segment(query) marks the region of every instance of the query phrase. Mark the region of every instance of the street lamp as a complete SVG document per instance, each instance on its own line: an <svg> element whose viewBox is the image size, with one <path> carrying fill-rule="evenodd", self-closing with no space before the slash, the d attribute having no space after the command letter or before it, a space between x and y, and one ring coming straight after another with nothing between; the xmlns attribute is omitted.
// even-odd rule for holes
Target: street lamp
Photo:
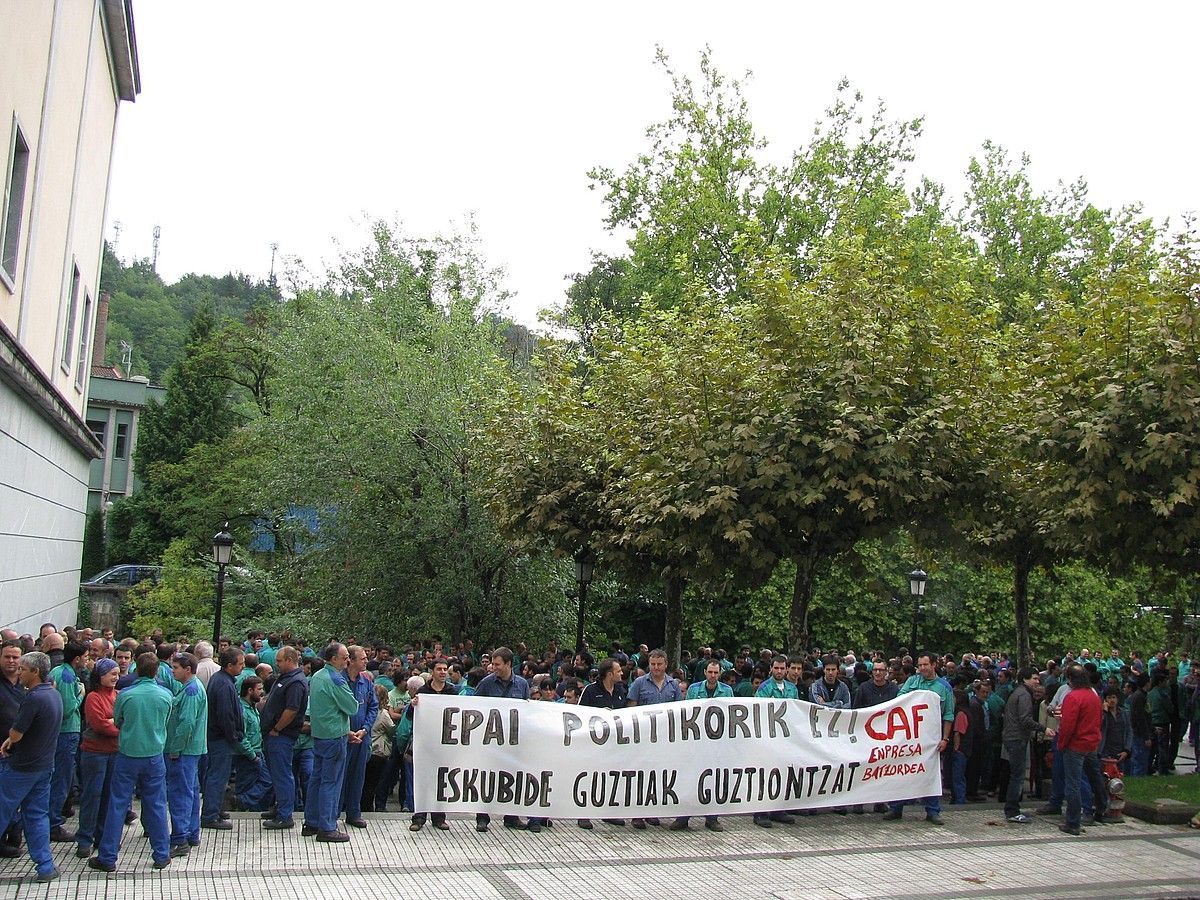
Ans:
<svg viewBox="0 0 1200 900"><path fill-rule="evenodd" d="M587 589L593 578L594 555L586 545L576 553L575 558L576 578L579 586L576 641L576 654L581 653L585 651L584 638L584 617Z"/></svg>
<svg viewBox="0 0 1200 900"><path fill-rule="evenodd" d="M911 630L910 652L916 660L917 654L917 624L921 601L925 594L926 583L928 578L927 573L920 569L910 572L910 593L913 598L913 610Z"/></svg>
<svg viewBox="0 0 1200 900"><path fill-rule="evenodd" d="M216 587L216 596L213 637L213 648L218 647L221 630L221 622L225 575L225 567L230 563L234 540L228 529L227 521L222 530L213 537L213 556L218 568Z"/></svg>

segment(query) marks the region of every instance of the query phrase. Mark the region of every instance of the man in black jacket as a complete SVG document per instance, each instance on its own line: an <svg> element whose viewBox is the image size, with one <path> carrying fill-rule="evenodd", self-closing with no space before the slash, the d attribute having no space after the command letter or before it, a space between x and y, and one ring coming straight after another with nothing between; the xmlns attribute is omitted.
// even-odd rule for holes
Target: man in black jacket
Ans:
<svg viewBox="0 0 1200 900"><path fill-rule="evenodd" d="M1015 824L1030 824L1033 819L1020 810L1020 801L1029 759L1029 741L1040 732L1049 737L1055 733L1040 724L1036 717L1033 690L1040 682L1040 675L1032 666L1024 666L1018 671L1018 683L1005 705L1002 738L1010 769L1005 806L1006 821Z"/></svg>
<svg viewBox="0 0 1200 900"><path fill-rule="evenodd" d="M229 782L234 756L244 735L244 722L241 703L235 680L245 667L245 655L240 648L231 647L221 651L218 659L221 669L211 676L208 687L208 765L204 786L201 827L222 830L232 830L232 824L227 821L223 809L224 794Z"/></svg>
<svg viewBox="0 0 1200 900"><path fill-rule="evenodd" d="M307 707L309 688L300 664L300 654L293 646L284 646L276 653L276 665L280 673L268 696L261 714L261 725L264 738L264 749L276 800L276 808L273 815L267 815L262 827L269 829L286 829L294 827L293 815L296 795L293 767L293 752L295 743L301 732Z"/></svg>

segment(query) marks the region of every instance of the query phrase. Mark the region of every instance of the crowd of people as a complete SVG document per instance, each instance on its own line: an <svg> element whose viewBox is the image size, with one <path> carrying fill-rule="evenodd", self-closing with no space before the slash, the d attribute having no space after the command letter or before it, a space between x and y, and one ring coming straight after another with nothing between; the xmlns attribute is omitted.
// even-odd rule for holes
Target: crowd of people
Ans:
<svg viewBox="0 0 1200 900"><path fill-rule="evenodd" d="M364 812L383 812L394 802L411 815L410 830L450 828L445 815L414 808L413 723L425 694L471 695L608 708L737 697L793 699L844 709L878 706L913 690L930 690L940 697L943 776L952 806L994 798L1004 802L1006 821L1019 826L1033 820L1019 805L1026 794L1044 800L1036 814L1063 815L1062 831L1077 835L1084 824L1105 824L1108 802L1101 759L1128 775L1171 774L1182 741L1200 739L1200 668L1168 654L1095 657L1086 649L1038 665L1018 665L1004 654L948 656L820 651L794 655L743 647L735 654L704 646L671 669L666 653L641 645L631 654L615 643L600 660L587 650L531 652L523 645L478 652L470 639L451 647L433 639L397 649L382 641L330 640L317 651L291 634L251 632L244 641L167 640L162 633L116 641L112 632L45 625L37 636L0 631L0 856L19 857L23 841L42 881L58 878L50 843L69 842L93 870L115 872L124 828L140 819L158 869L199 846L204 829L230 830L230 810L259 811L263 829L293 829L324 843L351 840L338 824L365 829ZM795 822L796 814L864 814L859 806L755 814L754 824L767 828ZM553 824L544 818L504 816L503 825L536 833ZM931 824L942 825L942 796L915 798ZM873 806L886 819L901 819L906 801ZM661 824L657 818L632 818L632 828ZM491 819L479 813L474 828L486 833ZM723 831L719 817L708 815L704 827ZM688 817L675 817L669 828L688 829ZM605 818L601 822L624 827L625 819ZM591 819L578 819L577 827L594 829Z"/></svg>

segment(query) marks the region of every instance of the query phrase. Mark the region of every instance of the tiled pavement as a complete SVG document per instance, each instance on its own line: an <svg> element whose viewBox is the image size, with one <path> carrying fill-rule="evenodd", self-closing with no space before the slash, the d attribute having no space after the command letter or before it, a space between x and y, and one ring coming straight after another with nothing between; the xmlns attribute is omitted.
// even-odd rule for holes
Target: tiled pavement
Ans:
<svg viewBox="0 0 1200 900"><path fill-rule="evenodd" d="M902 823L886 823L877 815L818 815L764 831L744 817L724 818L727 831L716 835L697 827L686 833L651 827L644 831L598 823L591 833L565 821L537 835L507 830L495 822L487 835L477 835L470 820L451 819L451 831L408 832L408 818L395 814L370 816L366 831L351 829L350 844L324 845L293 831L263 832L252 814L235 814L233 832L203 831L203 845L159 873L151 868L147 843L137 825L127 828L116 875L93 872L73 856L74 845L54 845L62 879L47 885L33 883L30 860L0 860L0 897L111 900L118 898L261 900L265 897L409 897L426 895L477 898L590 898L635 893L649 897L892 897L920 893L927 897L967 897L999 892L1005 897L1200 897L1200 832L1137 822L1088 829L1081 839L1059 834L1056 819L1041 819L1029 826L1007 826L997 805L946 807L944 828L927 825L919 809L910 807Z"/></svg>

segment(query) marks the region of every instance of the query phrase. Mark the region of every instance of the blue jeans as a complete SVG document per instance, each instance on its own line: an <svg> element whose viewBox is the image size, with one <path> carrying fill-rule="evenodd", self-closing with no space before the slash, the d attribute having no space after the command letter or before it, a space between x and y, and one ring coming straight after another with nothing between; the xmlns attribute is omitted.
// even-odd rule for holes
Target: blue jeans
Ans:
<svg viewBox="0 0 1200 900"><path fill-rule="evenodd" d="M171 822L170 842L172 846L188 844L199 846L200 838L200 818L201 808L199 774L200 755L181 755L167 761L167 791Z"/></svg>
<svg viewBox="0 0 1200 900"><path fill-rule="evenodd" d="M239 755L235 760L235 790L239 804L245 810L262 812L270 809L273 802L272 785L264 756L259 755L252 759Z"/></svg>
<svg viewBox="0 0 1200 900"><path fill-rule="evenodd" d="M60 827L65 821L62 812L74 781L80 742L80 732L61 732L58 736L49 802L51 828Z"/></svg>
<svg viewBox="0 0 1200 900"><path fill-rule="evenodd" d="M341 808L345 811L347 820L360 819L362 814L361 803L367 762L370 756L370 741L365 737L359 744L347 744L346 769L342 797Z"/></svg>
<svg viewBox="0 0 1200 900"><path fill-rule="evenodd" d="M342 797L347 749L347 739L343 737L332 739L314 739L314 764L306 798L304 820L307 825L315 827L320 831L329 832L337 830L337 821Z"/></svg>
<svg viewBox="0 0 1200 900"><path fill-rule="evenodd" d="M1130 760L1130 770L1129 774L1133 776L1144 776L1149 774L1149 770L1151 755L1151 747L1146 747L1143 740L1135 737L1133 743L1133 748Z"/></svg>
<svg viewBox="0 0 1200 900"><path fill-rule="evenodd" d="M275 793L276 808L278 819L291 822L296 804L296 784L293 772L293 756L295 739L281 735L276 737L268 734L263 742L270 779Z"/></svg>
<svg viewBox="0 0 1200 900"><path fill-rule="evenodd" d="M1066 779L1064 760L1064 752L1055 744L1053 755L1052 774L1052 790L1047 805L1058 809L1062 807L1066 791L1065 787ZM1091 785L1084 781L1080 786L1082 806L1086 809L1092 810L1094 801Z"/></svg>
<svg viewBox="0 0 1200 900"><path fill-rule="evenodd" d="M1093 751L1085 753L1068 750L1063 750L1063 760L1065 780L1066 822L1068 826L1079 827L1081 820L1081 811L1084 804L1081 800L1081 782L1089 784L1095 801L1094 813L1097 818L1102 817L1108 807L1106 786L1102 777L1097 753Z"/></svg>
<svg viewBox="0 0 1200 900"><path fill-rule="evenodd" d="M966 772L968 757L960 751L952 751L952 804L966 804Z"/></svg>
<svg viewBox="0 0 1200 900"><path fill-rule="evenodd" d="M130 806L135 790L140 794L142 826L149 839L154 860L161 862L169 859L169 828L167 819L166 768L162 753L147 757L131 757L118 753L113 770L106 820L97 856L104 864L115 865L123 832L125 815Z"/></svg>
<svg viewBox="0 0 1200 900"><path fill-rule="evenodd" d="M80 797L76 843L81 848L89 849L98 843L106 818L108 797L110 790L111 777L117 753L96 753L84 750L81 754L79 771Z"/></svg>
<svg viewBox="0 0 1200 900"><path fill-rule="evenodd" d="M309 786L314 766L314 753L312 747L306 747L294 752L293 761L293 773L296 786L296 793L295 806L302 809L307 799Z"/></svg>
<svg viewBox="0 0 1200 900"><path fill-rule="evenodd" d="M229 783L236 744L231 741L219 738L208 741L208 765L203 790L203 800L201 816L202 823L219 821L226 788Z"/></svg>
<svg viewBox="0 0 1200 900"><path fill-rule="evenodd" d="M405 757L403 761L404 789L403 787L403 804L402 808L408 811L414 811L415 807L414 802L414 769L412 760Z"/></svg>
<svg viewBox="0 0 1200 900"><path fill-rule="evenodd" d="M50 787L53 770L49 768L30 772L14 770L8 759L0 759L0 832L6 831L19 815L22 820L30 857L34 861L39 875L50 873L55 867L50 847L49 832L49 817Z"/></svg>

